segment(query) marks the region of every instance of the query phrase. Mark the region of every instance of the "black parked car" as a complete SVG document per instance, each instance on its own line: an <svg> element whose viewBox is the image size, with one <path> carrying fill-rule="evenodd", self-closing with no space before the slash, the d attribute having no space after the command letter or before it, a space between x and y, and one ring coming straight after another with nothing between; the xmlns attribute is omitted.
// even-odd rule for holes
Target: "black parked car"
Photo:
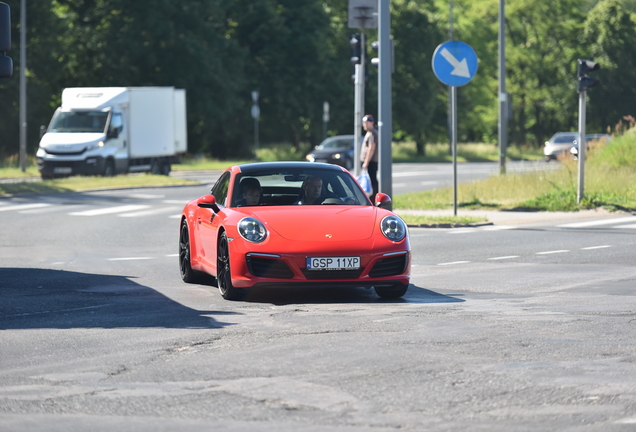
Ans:
<svg viewBox="0 0 636 432"><path fill-rule="evenodd" d="M343 167L350 171L353 167L354 159L354 135L338 135L326 139L306 155L306 160L310 162L318 162L335 164Z"/></svg>

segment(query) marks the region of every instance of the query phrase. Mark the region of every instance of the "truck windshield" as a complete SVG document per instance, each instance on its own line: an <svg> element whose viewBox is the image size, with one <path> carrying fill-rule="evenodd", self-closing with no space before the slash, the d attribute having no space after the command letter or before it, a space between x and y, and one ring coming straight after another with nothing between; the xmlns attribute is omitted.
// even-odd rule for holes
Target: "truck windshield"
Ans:
<svg viewBox="0 0 636 432"><path fill-rule="evenodd" d="M49 132L57 133L68 132L85 132L102 133L104 132L108 116L108 112L90 111L60 111L55 115Z"/></svg>

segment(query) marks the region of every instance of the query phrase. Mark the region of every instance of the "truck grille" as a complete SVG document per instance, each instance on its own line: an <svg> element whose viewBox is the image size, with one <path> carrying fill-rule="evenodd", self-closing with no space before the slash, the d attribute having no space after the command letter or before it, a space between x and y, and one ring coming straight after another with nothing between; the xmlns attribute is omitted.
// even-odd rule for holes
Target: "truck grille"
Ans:
<svg viewBox="0 0 636 432"><path fill-rule="evenodd" d="M68 156L79 155L83 154L86 150L86 148L82 148L81 150L72 152L68 151L55 151L47 149L44 149L46 153L53 155L66 155Z"/></svg>

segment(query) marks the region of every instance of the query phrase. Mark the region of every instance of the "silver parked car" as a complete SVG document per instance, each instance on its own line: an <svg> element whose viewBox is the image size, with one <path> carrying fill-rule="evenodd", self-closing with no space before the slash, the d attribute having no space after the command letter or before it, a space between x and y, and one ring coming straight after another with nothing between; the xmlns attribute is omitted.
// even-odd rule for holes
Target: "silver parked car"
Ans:
<svg viewBox="0 0 636 432"><path fill-rule="evenodd" d="M578 133L574 132L556 132L549 140L545 142L544 149L544 153L546 161L549 161L557 158L560 154L568 152L574 146L578 145Z"/></svg>

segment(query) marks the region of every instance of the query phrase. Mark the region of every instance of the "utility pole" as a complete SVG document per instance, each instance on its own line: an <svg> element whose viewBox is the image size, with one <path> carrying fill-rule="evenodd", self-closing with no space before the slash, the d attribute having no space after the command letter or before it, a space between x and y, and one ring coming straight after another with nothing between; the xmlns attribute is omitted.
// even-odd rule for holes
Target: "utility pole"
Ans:
<svg viewBox="0 0 636 432"><path fill-rule="evenodd" d="M499 148L499 170L501 175L506 174L506 156L508 137L508 99L506 91L505 47L505 0L499 0L499 116L498 134Z"/></svg>
<svg viewBox="0 0 636 432"><path fill-rule="evenodd" d="M20 100L19 118L20 124L20 167L22 172L26 171L27 130L27 112L26 83L26 0L21 0L21 11L20 48L20 55L21 59L20 64L20 92L19 96Z"/></svg>

